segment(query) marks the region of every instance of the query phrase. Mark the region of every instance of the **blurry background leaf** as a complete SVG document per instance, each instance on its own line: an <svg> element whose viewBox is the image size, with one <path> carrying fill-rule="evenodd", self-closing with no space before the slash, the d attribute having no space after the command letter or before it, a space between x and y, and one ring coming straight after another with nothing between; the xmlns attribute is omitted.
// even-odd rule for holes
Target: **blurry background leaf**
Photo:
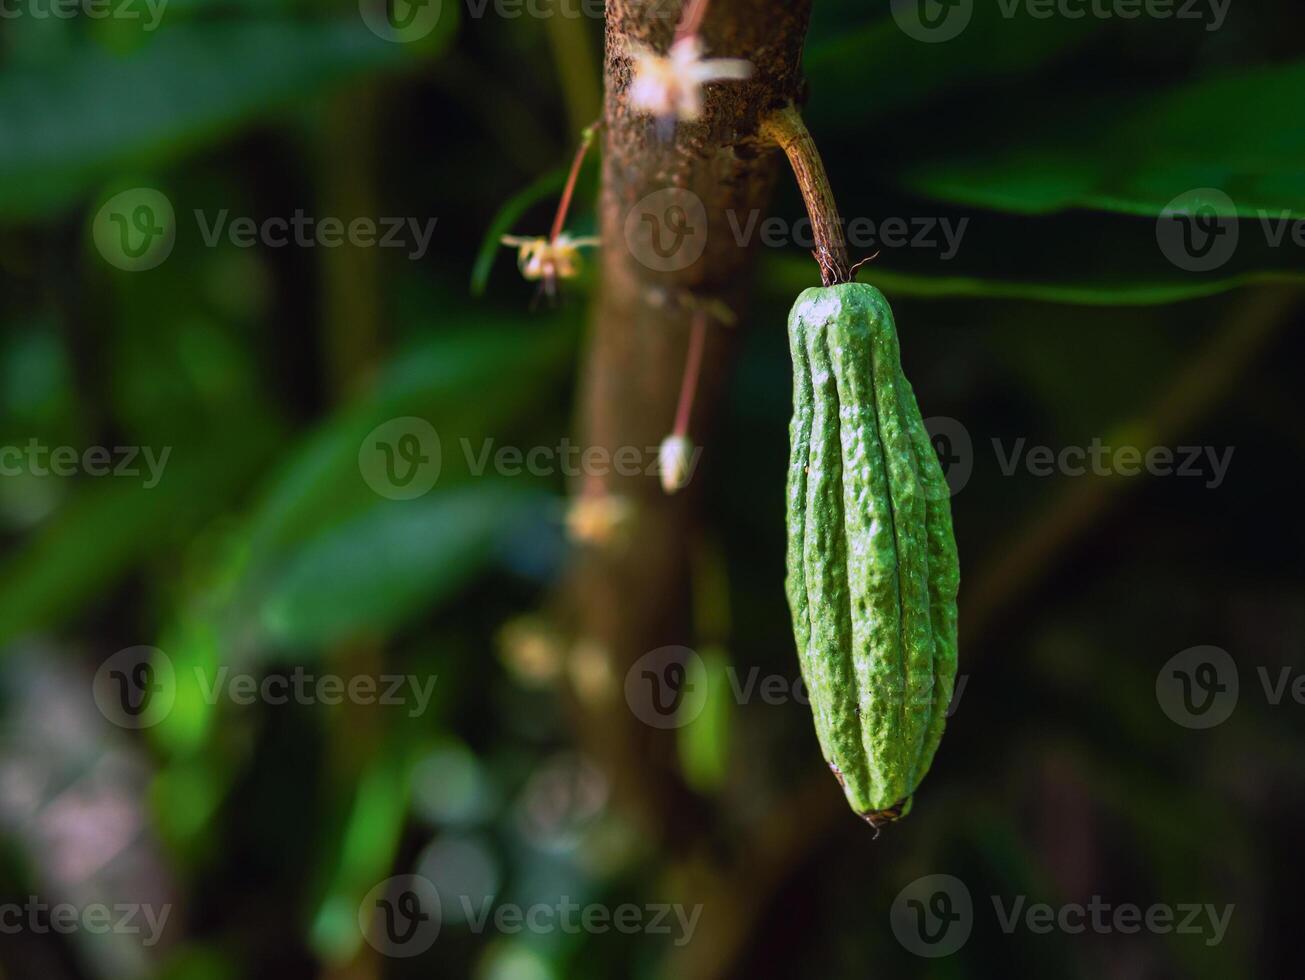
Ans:
<svg viewBox="0 0 1305 980"><path fill-rule="evenodd" d="M703 668L701 677L690 677L688 683L704 683L708 693L700 713L677 728L677 746L681 769L688 785L703 793L712 793L719 789L727 776L731 743L730 734L735 694L734 681L729 672L729 659L725 651L717 647L706 647L699 652ZM681 706L691 703L685 699Z"/></svg>
<svg viewBox="0 0 1305 980"><path fill-rule="evenodd" d="M79 44L56 68L9 67L0 74L0 218L31 218L67 203L116 168L167 162L189 149L221 139L243 123L295 104L366 73L403 66L415 53L407 45L387 43L371 33L359 18L329 22L190 23L161 29L147 42L125 54L114 54L92 43ZM439 36L447 38L456 24L456 17L442 17Z"/></svg>
<svg viewBox="0 0 1305 980"><path fill-rule="evenodd" d="M266 588L262 619L273 640L291 645L323 644L388 630L400 625L405 616L439 605L496 555L500 547L523 533L523 524L533 513L544 514L543 499L518 488L503 488L481 481L471 488L436 492L414 501L384 501L321 535L296 551L283 570Z"/></svg>
<svg viewBox="0 0 1305 980"><path fill-rule="evenodd" d="M1241 217L1305 217L1305 176L1300 163L1305 154L1305 129L1284 125L1283 107L1305 102L1305 63L1295 62L1148 93L1132 90L1125 100L1115 93L1067 103L1032 100L1026 106L994 105L992 118L973 118L971 125L985 139L959 139L960 152L913 167L904 177L911 189L952 202L1033 215L1080 206L1154 217L1176 197L1197 188L1216 187L1231 197Z"/></svg>

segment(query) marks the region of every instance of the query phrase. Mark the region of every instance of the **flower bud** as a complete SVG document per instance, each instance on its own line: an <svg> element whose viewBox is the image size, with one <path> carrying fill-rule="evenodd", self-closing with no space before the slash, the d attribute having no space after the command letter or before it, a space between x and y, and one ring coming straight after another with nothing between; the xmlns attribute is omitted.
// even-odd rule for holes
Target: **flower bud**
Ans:
<svg viewBox="0 0 1305 980"><path fill-rule="evenodd" d="M659 468L662 486L665 493L673 494L685 487L691 478L695 456L695 446L686 436L672 435L664 439L659 449Z"/></svg>

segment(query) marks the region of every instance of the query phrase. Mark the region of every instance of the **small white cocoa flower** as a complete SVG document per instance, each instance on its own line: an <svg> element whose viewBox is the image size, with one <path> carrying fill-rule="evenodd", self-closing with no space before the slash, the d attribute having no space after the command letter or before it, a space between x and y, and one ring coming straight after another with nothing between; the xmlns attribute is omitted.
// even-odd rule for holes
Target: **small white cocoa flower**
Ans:
<svg viewBox="0 0 1305 980"><path fill-rule="evenodd" d="M580 248L600 245L600 239L592 237L571 238L565 232L552 241L546 238L526 238L514 236L502 236L501 244L518 249L518 266L524 278L531 281L551 281L574 278L580 270Z"/></svg>
<svg viewBox="0 0 1305 980"><path fill-rule="evenodd" d="M703 85L716 81L746 80L754 71L752 63L741 59L704 59L701 41L697 36L688 36L675 42L665 57L649 48L636 44L633 49L634 77L629 90L632 108L662 119L698 120L703 110Z"/></svg>

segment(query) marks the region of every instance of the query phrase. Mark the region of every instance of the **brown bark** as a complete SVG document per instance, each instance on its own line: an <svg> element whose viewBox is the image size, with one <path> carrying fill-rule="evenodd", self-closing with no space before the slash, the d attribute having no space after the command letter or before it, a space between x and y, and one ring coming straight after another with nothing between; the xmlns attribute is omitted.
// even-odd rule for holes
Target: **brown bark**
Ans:
<svg viewBox="0 0 1305 980"><path fill-rule="evenodd" d="M630 446L645 454L671 432L695 306L725 304L741 325L754 250L738 243L733 227L746 227L753 211L764 212L783 156L758 135L762 118L799 97L801 52L810 12L810 0L712 0L700 32L708 58L744 58L756 66L752 79L708 84L704 118L669 131L629 105L632 43L664 53L672 42L679 10L667 0L608 0L601 225L603 244L602 277L585 364L580 423L583 444L614 452ZM706 434L726 380L736 330L714 320L707 337L690 436L705 452L687 492L667 498L655 476L605 475L587 482L585 491L621 495L633 503L634 521L623 544L586 549L578 561L570 584L579 640L596 642L607 655L617 690L612 700L581 713L584 740L612 777L618 796L656 832L664 832L691 812L673 769L674 731L659 731L641 723L619 692L631 664L645 653L665 645L694 645L689 616L688 554L697 500L715 449ZM635 238L641 228L671 240L671 227L686 231L702 255L680 268L681 257L668 264ZM640 202L669 188L679 189L670 201ZM703 208L675 209L695 199ZM705 215L705 242L698 225Z"/></svg>

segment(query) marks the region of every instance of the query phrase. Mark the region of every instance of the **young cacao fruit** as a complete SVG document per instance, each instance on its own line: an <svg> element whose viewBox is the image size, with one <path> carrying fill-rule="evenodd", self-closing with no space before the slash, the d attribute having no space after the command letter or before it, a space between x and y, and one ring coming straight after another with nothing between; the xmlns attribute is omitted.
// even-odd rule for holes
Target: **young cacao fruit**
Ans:
<svg viewBox="0 0 1305 980"><path fill-rule="evenodd" d="M887 300L871 285L852 283L805 290L790 313L789 334L794 370L794 407L787 500L788 519L787 588L799 658L821 749L853 809L876 828L905 815L938 747L954 685L957 662L958 559L952 529L948 486L910 385L902 373L895 323Z"/></svg>

